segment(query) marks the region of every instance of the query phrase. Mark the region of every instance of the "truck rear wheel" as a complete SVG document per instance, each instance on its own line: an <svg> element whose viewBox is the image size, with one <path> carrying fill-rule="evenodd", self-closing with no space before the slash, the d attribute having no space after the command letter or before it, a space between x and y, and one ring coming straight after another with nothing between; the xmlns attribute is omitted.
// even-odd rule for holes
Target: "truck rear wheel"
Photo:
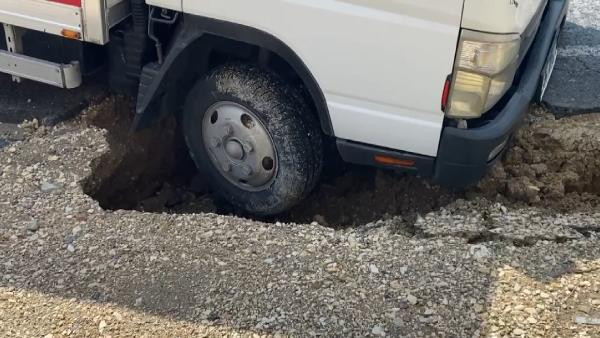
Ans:
<svg viewBox="0 0 600 338"><path fill-rule="evenodd" d="M197 167L211 185L214 192L244 211L258 215L274 215L284 212L302 200L314 187L320 175L323 161L322 136L315 117L296 90L272 74L249 65L226 65L216 69L194 86L187 98L183 114L183 129L188 147Z"/></svg>

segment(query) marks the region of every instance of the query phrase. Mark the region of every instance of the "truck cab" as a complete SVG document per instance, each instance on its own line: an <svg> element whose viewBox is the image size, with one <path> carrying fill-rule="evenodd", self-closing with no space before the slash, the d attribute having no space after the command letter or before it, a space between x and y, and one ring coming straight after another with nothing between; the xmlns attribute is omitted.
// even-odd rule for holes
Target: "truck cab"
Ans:
<svg viewBox="0 0 600 338"><path fill-rule="evenodd" d="M116 89L126 90L137 98L135 129L146 128L170 114L177 114L193 160L216 192L242 210L263 216L282 213L306 197L318 182L324 162L333 155L326 151L331 143L345 161L417 174L444 185L463 187L477 182L503 153L532 101L542 97L554 64L557 39L565 19L569 0L462 0L384 1L350 0L319 1L175 0L5 0L0 6L0 22L4 23L6 45L0 53L0 71L70 89L82 82L82 69L105 69ZM41 35L37 41L55 38L75 44L80 52L68 60L49 60L27 52L22 39L33 31ZM91 66L83 67L89 60L95 60Z"/></svg>

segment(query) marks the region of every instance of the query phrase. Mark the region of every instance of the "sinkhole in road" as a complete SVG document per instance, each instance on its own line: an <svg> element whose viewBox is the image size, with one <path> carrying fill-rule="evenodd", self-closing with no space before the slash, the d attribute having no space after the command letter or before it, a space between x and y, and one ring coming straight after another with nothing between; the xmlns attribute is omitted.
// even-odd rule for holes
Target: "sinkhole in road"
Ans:
<svg viewBox="0 0 600 338"><path fill-rule="evenodd" d="M483 198L508 205L541 207L551 212L597 212L600 208L600 114L591 114L557 120L537 108L532 111L529 125L516 134L511 148L499 163L492 168L488 177L475 186L463 191L453 191L431 184L426 180L373 169L336 163L335 170L328 170L322 182L306 200L285 214L267 219L259 219L238 211L210 190L190 159L175 118L167 118L153 128L132 133L130 129L134 110L129 99L112 96L85 111L85 120L90 124L107 130L106 137L110 150L92 162L92 173L82 184L84 191L98 201L103 208L110 210L126 209L158 213L216 213L224 215L235 215L267 222L317 223L337 228L362 225L400 216L410 229L417 216L436 211L460 198Z"/></svg>
<svg viewBox="0 0 600 338"><path fill-rule="evenodd" d="M173 118L164 120L152 129L131 133L130 128L133 115L131 101L121 97L109 97L98 105L88 108L83 115L89 124L108 130L106 136L110 150L92 163L92 173L83 183L84 191L98 201L103 209L114 210L123 209L157 213L214 213L254 218L235 209L212 191L197 172ZM422 179L369 168L346 165L336 161L315 190L307 199L285 214L270 218L256 220L270 222L317 223L335 228L362 225L399 216L410 220L447 204L456 199L458 193L433 185Z"/></svg>

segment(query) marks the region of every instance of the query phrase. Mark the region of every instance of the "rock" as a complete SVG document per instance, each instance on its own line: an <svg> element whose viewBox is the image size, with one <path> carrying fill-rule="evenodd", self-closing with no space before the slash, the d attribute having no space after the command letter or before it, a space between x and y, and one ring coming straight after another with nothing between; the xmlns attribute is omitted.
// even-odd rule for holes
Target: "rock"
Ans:
<svg viewBox="0 0 600 338"><path fill-rule="evenodd" d="M82 230L81 226L75 226L72 230L72 235L74 236L78 235L81 231Z"/></svg>
<svg viewBox="0 0 600 338"><path fill-rule="evenodd" d="M375 336L385 337L386 335L385 329L380 324L373 327L371 333Z"/></svg>
<svg viewBox="0 0 600 338"><path fill-rule="evenodd" d="M59 186L49 181L45 181L41 184L40 189L43 193L51 193L57 191L59 188Z"/></svg>
<svg viewBox="0 0 600 338"><path fill-rule="evenodd" d="M483 260L487 259L491 257L491 252L489 248L487 246L483 245L472 245L469 250L471 255L476 259L479 260Z"/></svg>
<svg viewBox="0 0 600 338"><path fill-rule="evenodd" d="M68 252L73 253L75 252L75 246L74 248L73 244L68 244L67 249Z"/></svg>
<svg viewBox="0 0 600 338"><path fill-rule="evenodd" d="M320 225L327 226L328 224L324 216L319 214L318 214L313 217L313 220L319 224Z"/></svg>
<svg viewBox="0 0 600 338"><path fill-rule="evenodd" d="M144 298L140 297L136 299L135 302L134 306L136 307L140 307L142 304L143 299Z"/></svg>
<svg viewBox="0 0 600 338"><path fill-rule="evenodd" d="M428 308L424 311L424 315L426 316L430 316L434 314L436 312L433 309L429 308Z"/></svg>
<svg viewBox="0 0 600 338"><path fill-rule="evenodd" d="M576 324L589 325L600 325L600 316L598 317L585 316L581 315L577 315L576 317L575 315L575 322Z"/></svg>
<svg viewBox="0 0 600 338"><path fill-rule="evenodd" d="M338 272L339 270L337 263L331 263L326 266L325 270L329 272Z"/></svg>
<svg viewBox="0 0 600 338"><path fill-rule="evenodd" d="M414 305L418 304L418 298L415 296L411 294L408 294L406 297L407 302L412 305Z"/></svg>
<svg viewBox="0 0 600 338"><path fill-rule="evenodd" d="M536 186L530 183L530 180L526 177L519 177L512 180L507 183L507 192L509 197L525 202L529 203L533 203L538 202L540 198L539 195L540 189Z"/></svg>
<svg viewBox="0 0 600 338"><path fill-rule="evenodd" d="M512 332L512 335L517 336L521 336L525 334L525 331L519 328L515 328Z"/></svg>
<svg viewBox="0 0 600 338"><path fill-rule="evenodd" d="M436 319L434 317L426 316L418 316L418 320L422 323L431 323L435 321Z"/></svg>
<svg viewBox="0 0 600 338"><path fill-rule="evenodd" d="M107 324L105 320L101 320L98 327L99 332L102 334L107 326Z"/></svg>
<svg viewBox="0 0 600 338"><path fill-rule="evenodd" d="M26 230L33 232L39 230L39 225L37 220L36 219L32 219L26 226Z"/></svg>
<svg viewBox="0 0 600 338"><path fill-rule="evenodd" d="M369 267L369 271L373 274L379 274L379 269L376 265L372 264L370 264Z"/></svg>

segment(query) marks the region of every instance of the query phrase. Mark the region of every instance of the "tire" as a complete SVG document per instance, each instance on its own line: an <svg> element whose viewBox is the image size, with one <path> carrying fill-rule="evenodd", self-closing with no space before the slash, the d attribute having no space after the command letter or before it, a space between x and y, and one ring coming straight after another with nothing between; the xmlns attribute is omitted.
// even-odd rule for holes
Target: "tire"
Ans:
<svg viewBox="0 0 600 338"><path fill-rule="evenodd" d="M251 65L232 64L216 68L204 79L197 82L188 95L183 112L183 131L191 155L198 169L206 178L214 192L241 210L259 216L271 216L287 211L307 196L319 180L323 163L323 137L316 118L298 91L274 75Z"/></svg>

